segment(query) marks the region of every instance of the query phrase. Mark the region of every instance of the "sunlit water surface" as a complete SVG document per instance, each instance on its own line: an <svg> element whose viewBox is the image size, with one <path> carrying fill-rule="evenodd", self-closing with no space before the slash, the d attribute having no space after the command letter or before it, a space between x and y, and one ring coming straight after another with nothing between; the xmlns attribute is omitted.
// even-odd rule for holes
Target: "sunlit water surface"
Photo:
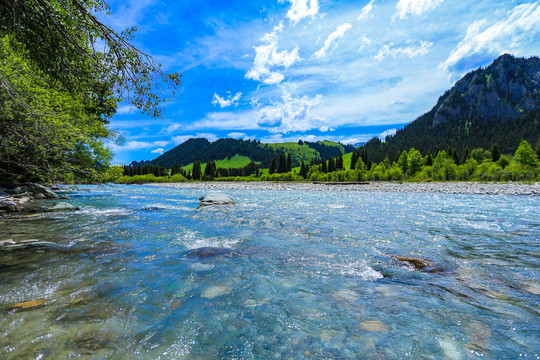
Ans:
<svg viewBox="0 0 540 360"><path fill-rule="evenodd" d="M449 195L404 193L232 190L224 192L236 199L238 205L196 209L203 190L132 186L80 187L68 201L82 210L0 221L0 239L51 241L63 247L54 249L0 250L0 359L110 358L115 359L287 359L320 358L397 359L539 358L540 354L540 201L538 197ZM388 255L415 256L435 262L438 272L420 271ZM219 247L233 250L204 258L192 250L203 247ZM15 304L33 300L44 306L23 310L13 308Z"/></svg>

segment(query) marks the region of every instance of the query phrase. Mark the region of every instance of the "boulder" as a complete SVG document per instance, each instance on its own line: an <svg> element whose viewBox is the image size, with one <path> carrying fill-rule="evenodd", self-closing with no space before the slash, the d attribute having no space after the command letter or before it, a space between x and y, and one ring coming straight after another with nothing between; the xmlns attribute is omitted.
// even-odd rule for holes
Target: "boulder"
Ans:
<svg viewBox="0 0 540 360"><path fill-rule="evenodd" d="M1 200L0 203L0 210L4 210L10 212L20 212L24 209L21 206L13 201L7 200Z"/></svg>
<svg viewBox="0 0 540 360"><path fill-rule="evenodd" d="M43 204L43 202L29 204L25 209L26 211L33 212L53 212L68 211L72 211L79 210L79 208L68 203L63 202L59 202Z"/></svg>
<svg viewBox="0 0 540 360"><path fill-rule="evenodd" d="M213 194L209 194L200 198L199 199L200 203L199 204L199 208L206 206L219 205L234 205L236 204L233 198L225 194L215 193Z"/></svg>
<svg viewBox="0 0 540 360"><path fill-rule="evenodd" d="M433 273L444 272L444 268L437 264L429 260L424 259L420 258L410 257L394 255L389 256L395 259L407 263L412 266L417 270L421 270L421 271Z"/></svg>
<svg viewBox="0 0 540 360"><path fill-rule="evenodd" d="M42 185L33 183L26 183L25 186L27 188L33 193L34 193L36 197L41 197L45 198L52 199L58 198L58 195L54 192L48 188Z"/></svg>

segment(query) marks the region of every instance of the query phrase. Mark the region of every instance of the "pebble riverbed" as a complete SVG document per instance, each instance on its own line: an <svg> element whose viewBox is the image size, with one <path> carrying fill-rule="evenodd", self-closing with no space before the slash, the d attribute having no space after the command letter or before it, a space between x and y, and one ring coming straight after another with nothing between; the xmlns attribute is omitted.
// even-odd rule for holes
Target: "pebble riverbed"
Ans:
<svg viewBox="0 0 540 360"><path fill-rule="evenodd" d="M146 184L146 185L159 186L173 188L196 189L221 190L235 189L240 190L297 190L320 191L355 191L378 192L415 193L431 193L493 195L519 195L540 196L540 181L533 184L515 183L490 183L468 182L408 182L404 183L390 182L372 182L364 184L352 184L348 185L336 184L323 184L288 182L264 182L201 182Z"/></svg>

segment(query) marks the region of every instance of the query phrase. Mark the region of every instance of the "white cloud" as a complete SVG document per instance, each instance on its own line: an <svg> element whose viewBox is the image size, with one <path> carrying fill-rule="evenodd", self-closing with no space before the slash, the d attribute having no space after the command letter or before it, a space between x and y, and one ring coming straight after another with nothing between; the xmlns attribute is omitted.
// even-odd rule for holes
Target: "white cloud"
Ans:
<svg viewBox="0 0 540 360"><path fill-rule="evenodd" d="M465 37L457 46L450 55L439 67L446 70L457 70L463 72L482 64L472 64L460 66L460 62L465 62L470 58L491 59L496 56L505 53L511 53L518 55L520 49L527 48L531 49L538 46L540 30L540 3L530 3L517 6L508 13L508 17L487 27L488 20L484 19L473 22L467 29Z"/></svg>
<svg viewBox="0 0 540 360"><path fill-rule="evenodd" d="M181 129L182 125L177 123L171 123L165 128L161 131L159 132L163 134L163 133L170 134L175 132Z"/></svg>
<svg viewBox="0 0 540 360"><path fill-rule="evenodd" d="M151 153L157 154L161 154L160 155L164 153L165 150L162 148L158 148L153 150L152 149Z"/></svg>
<svg viewBox="0 0 540 360"><path fill-rule="evenodd" d="M112 143L111 147L113 151L129 151L142 149L147 148L160 147L164 147L166 146L171 142L167 141L156 141L152 142L132 141L128 141L121 145L113 144Z"/></svg>
<svg viewBox="0 0 540 360"><path fill-rule="evenodd" d="M280 101L274 102L270 105L259 108L257 112L257 122L261 128L264 128L270 132L275 133L301 132L324 126L325 120L313 112L312 108L320 103L322 96L318 95L312 98L305 95L302 97L297 97L292 95L287 86L281 86L282 93Z"/></svg>
<svg viewBox="0 0 540 360"><path fill-rule="evenodd" d="M226 135L228 136L228 137L237 139L240 138L246 138L247 136L247 134L242 132L233 132Z"/></svg>
<svg viewBox="0 0 540 360"><path fill-rule="evenodd" d="M314 54L318 58L322 58L326 56L326 52L335 41L344 36L345 32L350 29L352 25L348 23L345 23L337 27L335 31L331 33L325 41L323 47Z"/></svg>
<svg viewBox="0 0 540 360"><path fill-rule="evenodd" d="M359 51L363 50L363 49L371 44L371 40L365 35L367 34L361 34L363 35L359 38L360 42L360 46L358 50Z"/></svg>
<svg viewBox="0 0 540 360"><path fill-rule="evenodd" d="M173 143L176 145L182 144L184 142L192 138L194 138L197 136L193 135L179 135L181 136L176 136L172 138Z"/></svg>
<svg viewBox="0 0 540 360"><path fill-rule="evenodd" d="M388 130L387 130L382 133L379 135L379 139L384 142L388 136L394 136L396 134L397 130L398 129L393 128Z"/></svg>
<svg viewBox="0 0 540 360"><path fill-rule="evenodd" d="M426 55L433 44L432 42L420 41L419 46L398 47L392 42L383 46L379 51L373 58L379 61L389 56L395 58L400 55L404 55L410 58Z"/></svg>
<svg viewBox="0 0 540 360"><path fill-rule="evenodd" d="M366 19L370 17L373 17L372 11L374 7L373 4L374 4L374 0L371 0L361 11L360 15L358 16L357 20L361 20Z"/></svg>
<svg viewBox="0 0 540 360"><path fill-rule="evenodd" d="M298 54L299 50L298 45L293 51L278 51L278 33L283 27L281 23L279 27L275 27L273 32L265 35L262 39L265 44L254 47L256 53L252 68L246 73L245 77L253 80L260 81L266 84L277 84L284 80L284 76L280 71L270 69L274 67L281 67L286 69L293 65L297 61L301 60Z"/></svg>
<svg viewBox="0 0 540 360"><path fill-rule="evenodd" d="M216 93L214 93L213 99L211 103L215 106L219 104L220 107L223 108L231 106L231 105L238 106L238 103L242 95L242 92L238 92L233 96L229 95L227 98L221 97Z"/></svg>
<svg viewBox="0 0 540 360"><path fill-rule="evenodd" d="M444 0L400 0L396 6L396 12L393 17L394 18L398 17L402 19L406 18L408 14L419 15L440 5Z"/></svg>
<svg viewBox="0 0 540 360"><path fill-rule="evenodd" d="M211 142L212 142L218 139L218 138L215 134L209 133L196 133L194 136L193 134L187 135L182 135L176 136L171 139L175 145L178 145L192 138L205 138Z"/></svg>
<svg viewBox="0 0 540 360"><path fill-rule="evenodd" d="M318 0L286 0L291 3L291 7L287 13L287 16L292 23L296 24L301 20L307 17L313 17L319 12ZM281 4L284 0L280 0Z"/></svg>
<svg viewBox="0 0 540 360"><path fill-rule="evenodd" d="M300 140L312 142L327 140L331 141L340 142L344 144L356 144L365 142L378 135L374 134L359 134L344 136L331 136L325 135L321 136L317 135L307 134L284 136L281 134L274 134L261 138L260 141L264 143L273 143L292 142L296 142Z"/></svg>

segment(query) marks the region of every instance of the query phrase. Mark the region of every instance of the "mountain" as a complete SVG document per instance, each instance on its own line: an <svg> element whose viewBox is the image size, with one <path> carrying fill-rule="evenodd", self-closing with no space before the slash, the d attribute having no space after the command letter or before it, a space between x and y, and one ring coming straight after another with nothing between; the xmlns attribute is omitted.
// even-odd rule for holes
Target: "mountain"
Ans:
<svg viewBox="0 0 540 360"><path fill-rule="evenodd" d="M330 156L334 157L347 152L351 152L355 149L351 146L329 141L307 142L300 141L296 142L271 144L264 144L257 140L246 140L227 138L221 139L211 142L203 138L192 138L159 156L155 159L148 162L153 165L161 165L170 168L173 164L177 164L181 166L186 166L196 161L203 163L226 159L230 159L236 156L247 157L251 161L261 164L268 168L273 157L279 159L280 154L291 154L292 166L299 166L302 161L309 163L312 159L319 163L322 158L328 159Z"/></svg>
<svg viewBox="0 0 540 360"><path fill-rule="evenodd" d="M404 150L408 150L413 147L425 154L429 152L433 153L438 149L455 148L461 158L466 148L472 149L479 147L486 149L497 143L502 153L513 153L522 139L535 143L540 135L540 60L537 56L526 59L514 57L510 55L502 55L486 68L475 70L467 74L439 98L435 106L428 112L406 126L384 142L377 138L367 141L365 147L371 159L378 163L387 155L392 161Z"/></svg>

